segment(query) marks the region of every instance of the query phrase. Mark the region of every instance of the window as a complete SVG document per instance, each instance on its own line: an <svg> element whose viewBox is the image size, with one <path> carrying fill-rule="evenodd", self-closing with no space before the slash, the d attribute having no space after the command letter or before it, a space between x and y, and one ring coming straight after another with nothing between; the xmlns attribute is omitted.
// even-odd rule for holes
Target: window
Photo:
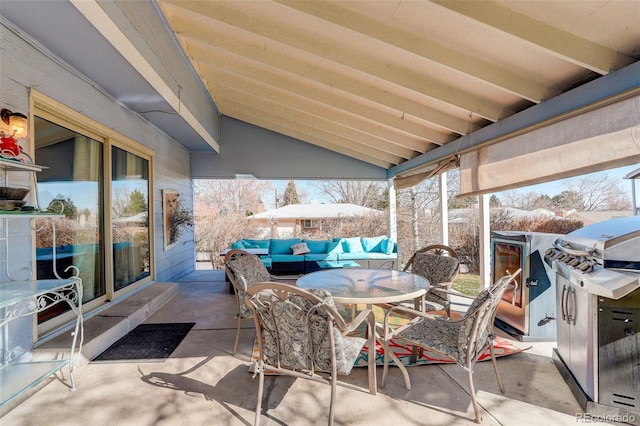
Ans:
<svg viewBox="0 0 640 426"><path fill-rule="evenodd" d="M316 220L315 220L305 219L307 220L303 220L303 228L317 228L318 226L318 224Z"/></svg>

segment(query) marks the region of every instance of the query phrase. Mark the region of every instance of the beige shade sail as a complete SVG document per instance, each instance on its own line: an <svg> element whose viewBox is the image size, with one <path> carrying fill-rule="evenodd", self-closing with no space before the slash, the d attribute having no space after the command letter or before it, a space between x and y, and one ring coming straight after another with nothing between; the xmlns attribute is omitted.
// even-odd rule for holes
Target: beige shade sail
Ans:
<svg viewBox="0 0 640 426"><path fill-rule="evenodd" d="M394 186L396 190L405 189L418 184L425 180L446 172L459 166L459 160L458 156L453 156L448 159L444 160L437 164L432 166L428 171L420 171L420 172L403 175L398 175L394 180Z"/></svg>
<svg viewBox="0 0 640 426"><path fill-rule="evenodd" d="M549 124L529 132L508 138L461 155L460 162L461 197L483 194L511 189L639 163L640 159L640 94L636 91L628 97L596 108L592 107L583 112Z"/></svg>

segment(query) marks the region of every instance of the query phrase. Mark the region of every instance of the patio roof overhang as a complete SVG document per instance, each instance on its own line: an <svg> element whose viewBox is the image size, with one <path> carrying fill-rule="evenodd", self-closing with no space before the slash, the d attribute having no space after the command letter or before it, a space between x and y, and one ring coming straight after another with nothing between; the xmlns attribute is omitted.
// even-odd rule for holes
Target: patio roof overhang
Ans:
<svg viewBox="0 0 640 426"><path fill-rule="evenodd" d="M640 85L640 40L636 31L640 10L634 2L509 2L438 1L426 2L168 1L145 2L125 1L62 0L56 1L2 2L2 22L98 85L105 93L165 131L192 153L192 177L225 178L248 174L263 179L387 179L432 171L456 155L486 156L489 149L499 153L501 165L513 159L521 164L522 156L508 154L525 144L528 155L543 155L550 148L533 132L561 121L573 139L589 140L593 135L581 135L567 118L630 96L637 105L637 90ZM639 162L637 156L624 154L618 158L573 165L574 156L569 156L565 176ZM484 193L498 186L527 184L531 176L469 189L468 193ZM558 171L536 170L537 182L558 178ZM486 165L478 163L471 175L478 181ZM637 124L629 123L628 133L637 132ZM520 143L523 134L535 135ZM605 129L610 135L622 129Z"/></svg>

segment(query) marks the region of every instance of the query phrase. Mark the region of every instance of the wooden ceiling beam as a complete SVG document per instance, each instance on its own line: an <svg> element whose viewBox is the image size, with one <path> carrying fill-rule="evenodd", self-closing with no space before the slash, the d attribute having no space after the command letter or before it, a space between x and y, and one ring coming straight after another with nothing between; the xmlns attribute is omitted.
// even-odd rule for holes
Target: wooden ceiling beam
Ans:
<svg viewBox="0 0 640 426"><path fill-rule="evenodd" d="M510 9L492 2L466 1L462 0L452 1L438 1L433 1L441 6L473 19L512 36L519 38L539 47L554 56L581 67L603 75L607 74L612 70L619 69L634 62L634 59L615 51L538 20L533 19Z"/></svg>
<svg viewBox="0 0 640 426"><path fill-rule="evenodd" d="M515 73L493 65L487 62L454 50L450 47L442 45L405 30L388 24L382 20L376 20L333 3L327 2L288 0L275 0L287 6L367 36L380 42L388 44L443 66L447 70L463 74L481 83L486 84L534 103L538 103L559 93L555 91L550 92L548 88L536 81L536 76L526 76L521 73Z"/></svg>
<svg viewBox="0 0 640 426"><path fill-rule="evenodd" d="M358 81L367 80L368 85L375 84L380 91L396 91L403 89L458 109L464 112L470 112L491 121L496 121L511 115L515 112L503 105L448 84L446 78L436 79L426 74L405 66L401 63L391 63L385 58L370 54L380 47L379 42L370 39L364 43L360 40L351 44L349 38L332 40L332 32L336 32L335 25L328 28L301 27L294 22L300 17L282 13L270 4L257 4L253 2L219 2L214 9L204 2L178 2L179 6L189 11L255 35L255 43L252 54L280 49L285 54L295 50L298 57L295 61L283 61L279 66L302 67L306 64L311 64L314 71L307 70L316 80L329 70L321 68L332 67L336 71L334 64L342 66L342 75ZM179 14L175 14L172 23L177 32L187 34L193 37L201 37L205 42L218 43L217 39L209 34L207 28L198 29L194 28L194 21L190 18L182 20ZM315 32L321 33L322 37L317 36Z"/></svg>

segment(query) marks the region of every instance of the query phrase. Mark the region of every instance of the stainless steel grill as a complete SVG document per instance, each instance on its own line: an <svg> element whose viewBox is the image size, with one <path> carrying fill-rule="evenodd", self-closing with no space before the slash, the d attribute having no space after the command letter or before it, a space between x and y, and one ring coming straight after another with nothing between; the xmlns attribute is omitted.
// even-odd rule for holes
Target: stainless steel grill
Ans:
<svg viewBox="0 0 640 426"><path fill-rule="evenodd" d="M627 423L640 424L640 217L634 216L606 221L582 228L558 239L545 253L545 262L554 268L556 275L556 299L558 315L557 328L557 348L554 352L554 362L587 413L625 417Z"/></svg>

